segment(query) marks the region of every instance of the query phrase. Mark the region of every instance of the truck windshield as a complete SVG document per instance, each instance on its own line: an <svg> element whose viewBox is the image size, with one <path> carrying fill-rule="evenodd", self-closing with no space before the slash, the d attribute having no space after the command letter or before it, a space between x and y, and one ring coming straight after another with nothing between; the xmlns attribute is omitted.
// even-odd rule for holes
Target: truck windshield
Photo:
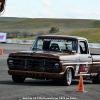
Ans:
<svg viewBox="0 0 100 100"><path fill-rule="evenodd" d="M49 51L53 51L66 52L77 52L77 40L71 39L56 39L54 38L55 39L51 38L48 39L44 38L40 39L42 38L37 38L32 48L32 50L38 50Z"/></svg>

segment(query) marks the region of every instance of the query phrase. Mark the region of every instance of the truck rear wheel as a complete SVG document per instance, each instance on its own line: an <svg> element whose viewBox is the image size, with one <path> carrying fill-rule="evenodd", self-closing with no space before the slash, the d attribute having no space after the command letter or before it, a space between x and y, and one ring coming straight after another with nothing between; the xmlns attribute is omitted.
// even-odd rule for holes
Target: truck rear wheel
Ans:
<svg viewBox="0 0 100 100"><path fill-rule="evenodd" d="M100 84L100 71L97 76L92 79L92 82L95 84Z"/></svg>
<svg viewBox="0 0 100 100"><path fill-rule="evenodd" d="M68 85L67 86L71 85L72 79L72 72L71 68L67 68L62 80L64 85Z"/></svg>
<svg viewBox="0 0 100 100"><path fill-rule="evenodd" d="M12 79L14 82L18 82L21 83L25 81L25 78L21 76L13 75L12 74Z"/></svg>

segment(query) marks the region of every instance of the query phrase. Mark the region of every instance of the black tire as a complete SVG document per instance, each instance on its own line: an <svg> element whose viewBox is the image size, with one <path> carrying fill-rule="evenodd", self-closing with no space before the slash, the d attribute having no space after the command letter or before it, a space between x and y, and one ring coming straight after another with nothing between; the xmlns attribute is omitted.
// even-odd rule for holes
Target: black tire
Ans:
<svg viewBox="0 0 100 100"><path fill-rule="evenodd" d="M12 80L15 82L21 83L25 81L25 78L21 76L13 75L12 76Z"/></svg>
<svg viewBox="0 0 100 100"><path fill-rule="evenodd" d="M72 81L72 72L71 68L67 68L65 73L62 79L62 84L67 86L71 85Z"/></svg>
<svg viewBox="0 0 100 100"><path fill-rule="evenodd" d="M100 71L97 76L92 79L92 82L95 84L100 84Z"/></svg>

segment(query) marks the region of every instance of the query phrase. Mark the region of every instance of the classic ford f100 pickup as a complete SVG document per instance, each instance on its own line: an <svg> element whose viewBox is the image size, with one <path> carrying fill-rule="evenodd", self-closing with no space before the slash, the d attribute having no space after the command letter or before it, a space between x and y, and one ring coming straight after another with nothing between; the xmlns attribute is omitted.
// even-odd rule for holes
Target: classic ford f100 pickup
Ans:
<svg viewBox="0 0 100 100"><path fill-rule="evenodd" d="M57 35L42 35L37 37L33 45L32 46L31 51L20 51L13 53L9 54L9 56L7 60L7 62L9 69L8 71L9 75L12 75L12 78L14 82L24 82L25 78L48 79L52 79L57 80L65 85L70 85L72 81L72 79L75 79L79 77L80 76L86 77L90 77L91 78L93 83L100 83L100 55L98 54L90 54L89 48L88 47L88 43L87 39L80 37L71 36Z"/></svg>

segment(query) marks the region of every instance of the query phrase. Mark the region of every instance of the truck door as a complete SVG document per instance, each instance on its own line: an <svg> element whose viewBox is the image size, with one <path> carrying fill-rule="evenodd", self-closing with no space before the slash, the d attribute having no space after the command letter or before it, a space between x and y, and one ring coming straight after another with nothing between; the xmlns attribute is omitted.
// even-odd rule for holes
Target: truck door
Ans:
<svg viewBox="0 0 100 100"><path fill-rule="evenodd" d="M79 75L90 75L91 71L92 63L92 58L89 52L88 45L87 41L85 40L79 40L79 46L78 44L79 48L78 46L79 58Z"/></svg>

